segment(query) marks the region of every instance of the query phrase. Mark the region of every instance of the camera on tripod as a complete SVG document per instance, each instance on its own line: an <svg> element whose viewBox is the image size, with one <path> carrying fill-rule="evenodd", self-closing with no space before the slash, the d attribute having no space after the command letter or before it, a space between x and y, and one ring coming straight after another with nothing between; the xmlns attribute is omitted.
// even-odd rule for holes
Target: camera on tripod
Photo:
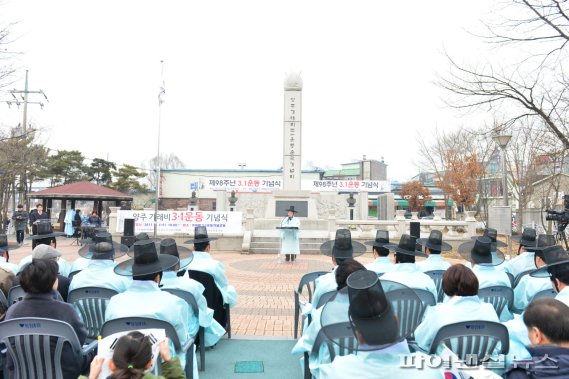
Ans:
<svg viewBox="0 0 569 379"><path fill-rule="evenodd" d="M546 221L555 221L559 225L565 225L569 224L569 195L564 195L564 211L550 210L546 210Z"/></svg>

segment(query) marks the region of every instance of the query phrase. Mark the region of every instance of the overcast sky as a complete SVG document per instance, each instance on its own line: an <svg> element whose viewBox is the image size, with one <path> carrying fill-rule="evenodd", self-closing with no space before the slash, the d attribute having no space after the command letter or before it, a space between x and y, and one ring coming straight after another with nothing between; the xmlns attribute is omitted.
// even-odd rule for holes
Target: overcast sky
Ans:
<svg viewBox="0 0 569 379"><path fill-rule="evenodd" d="M441 100L442 91L435 86L436 74L448 71L443 53L445 49L460 62L479 59L484 46L467 31L480 30L479 20L490 10L491 0L386 1L276 0L245 1L5 0L0 5L0 23L17 22L11 35L18 38L9 48L21 52L16 63L21 69L14 87L23 88L24 69L28 69L30 90L43 89L50 100L43 110L33 105L29 107L29 122L45 131L43 139L50 149L78 149L88 158L102 158L137 165L157 154L158 94L160 79L160 61L164 59L165 101L162 108L162 153L176 153L188 168L238 169L239 162L252 169L277 169L282 165L283 111L283 83L286 72L301 71L303 80L303 166L335 167L365 155L372 159L385 159L390 179L405 180L417 173L417 134L428 136L435 127L449 130L474 121L447 108ZM22 111L0 103L0 127L11 126L21 121Z"/></svg>

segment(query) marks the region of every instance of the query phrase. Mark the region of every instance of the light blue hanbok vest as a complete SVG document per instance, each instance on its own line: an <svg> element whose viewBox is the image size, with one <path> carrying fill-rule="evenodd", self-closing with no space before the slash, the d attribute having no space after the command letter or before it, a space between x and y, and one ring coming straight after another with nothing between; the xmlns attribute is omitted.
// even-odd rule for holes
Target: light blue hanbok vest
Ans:
<svg viewBox="0 0 569 379"><path fill-rule="evenodd" d="M433 294L435 299L437 299L438 295L435 283L430 277L422 272L416 264L412 263L400 263L395 265L395 270L388 272L381 276L381 280L387 280L400 283L410 288L428 290Z"/></svg>
<svg viewBox="0 0 569 379"><path fill-rule="evenodd" d="M359 351L355 354L336 357L332 363L321 365L319 371L319 378L334 379L340 379L355 378L359 379L398 378L402 379L407 378L436 379L445 378L442 368L434 368L430 367L426 364L422 364L422 369L415 366L404 367L403 356L409 362L413 361L417 362L424 362L430 359L427 355L420 353L415 353L411 354L406 341L403 341L395 345L380 350L370 351ZM415 364L421 368L420 363Z"/></svg>
<svg viewBox="0 0 569 379"><path fill-rule="evenodd" d="M366 265L365 264L366 269L373 271L379 274L383 274L384 273L393 271L395 268L395 264L388 258L390 257L377 257L373 262Z"/></svg>
<svg viewBox="0 0 569 379"><path fill-rule="evenodd" d="M70 284L69 291L71 291L77 288L92 287L100 287L114 290L121 293L127 290L131 284L132 279L129 277L117 275L113 270L116 264L113 260L103 260L93 259L87 267L73 277Z"/></svg>
<svg viewBox="0 0 569 379"><path fill-rule="evenodd" d="M430 254L424 261L416 262L416 264L420 271L424 272L428 271L441 270L447 270L451 265L450 263L443 259L440 254Z"/></svg>
<svg viewBox="0 0 569 379"><path fill-rule="evenodd" d="M202 284L186 276L181 277L177 277L175 271L165 271L161 281L162 289L172 288L186 291L192 294L196 300L199 310L198 321L200 326L204 327L205 344L206 348L215 345L227 331L213 318L214 311L207 306L207 302L203 294L205 288ZM189 325L192 325L196 320L192 320ZM196 317L196 315L192 315L192 317Z"/></svg>

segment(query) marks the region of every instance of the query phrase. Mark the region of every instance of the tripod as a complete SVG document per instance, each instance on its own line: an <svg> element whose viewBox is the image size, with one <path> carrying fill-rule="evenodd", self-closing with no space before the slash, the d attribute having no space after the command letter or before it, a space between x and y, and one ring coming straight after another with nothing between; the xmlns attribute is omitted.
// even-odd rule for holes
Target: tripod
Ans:
<svg viewBox="0 0 569 379"><path fill-rule="evenodd" d="M557 230L555 236L556 242L561 243L559 242L564 242L565 244L565 250L569 250L569 246L565 232L565 230L568 224L567 222L557 222L556 224Z"/></svg>

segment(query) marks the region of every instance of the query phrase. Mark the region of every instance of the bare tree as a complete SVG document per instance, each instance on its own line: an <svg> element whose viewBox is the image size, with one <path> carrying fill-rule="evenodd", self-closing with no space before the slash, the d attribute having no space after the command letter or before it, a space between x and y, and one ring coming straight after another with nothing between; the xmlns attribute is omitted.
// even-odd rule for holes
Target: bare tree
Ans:
<svg viewBox="0 0 569 379"><path fill-rule="evenodd" d="M466 110L474 109L503 115L503 122L500 126L511 127L526 117L543 124L568 150L569 144L567 119L569 108L568 85L566 71L567 43L569 39L569 3L565 1L551 0L512 0L499 10L498 21L486 23L490 35L483 37L495 44L497 55L502 53L505 58L520 53L519 45L524 44L526 55L521 57L517 63L509 66L493 63L482 65L462 65L447 55L450 66L449 73L439 78L438 84L453 95L446 101L454 108ZM512 54L511 47L519 49Z"/></svg>
<svg viewBox="0 0 569 379"><path fill-rule="evenodd" d="M147 174L145 178L149 184L148 187L152 189L156 189L156 171L159 166L161 170L162 169L171 169L184 168L185 165L179 158L175 153L170 153L166 154L161 154L160 159L156 156L149 160L145 161L141 164L141 168L147 171Z"/></svg>
<svg viewBox="0 0 569 379"><path fill-rule="evenodd" d="M0 89L9 85L12 83L11 78L16 70L13 63L13 60L15 53L10 50L9 46L13 41L10 36L10 29L12 24L4 26L0 26Z"/></svg>

